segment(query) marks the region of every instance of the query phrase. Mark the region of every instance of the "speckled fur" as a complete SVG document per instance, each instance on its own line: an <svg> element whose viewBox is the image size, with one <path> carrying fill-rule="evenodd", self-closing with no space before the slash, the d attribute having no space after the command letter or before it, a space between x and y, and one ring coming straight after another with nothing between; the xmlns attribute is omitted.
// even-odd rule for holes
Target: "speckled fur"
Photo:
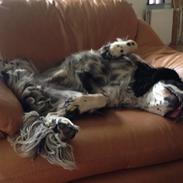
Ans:
<svg viewBox="0 0 183 183"><path fill-rule="evenodd" d="M164 68L156 69L144 64L142 59L138 56L132 53L137 47L137 43L132 40L125 40L117 39L116 41L107 44L96 50L89 50L73 54L69 56L60 64L40 74L29 61L18 59L7 61L1 61L1 77L12 90L20 101L25 111L30 113L25 113L25 120L22 129L18 135L10 141L16 151L25 156L33 156L39 153L51 163L60 165L67 169L74 165L74 160L71 146L67 142L74 137L79 128L69 120L79 114L87 112L92 112L100 108L122 107L137 108L144 110L163 116L170 112L178 107L183 99L183 84L177 73L173 70ZM35 121L33 120L25 121L30 118L31 114L34 114ZM31 111L37 111L36 115ZM40 134L42 130L46 134ZM36 140L39 135L39 142ZM176 82L172 85L172 80ZM177 83L182 86L177 87Z"/></svg>

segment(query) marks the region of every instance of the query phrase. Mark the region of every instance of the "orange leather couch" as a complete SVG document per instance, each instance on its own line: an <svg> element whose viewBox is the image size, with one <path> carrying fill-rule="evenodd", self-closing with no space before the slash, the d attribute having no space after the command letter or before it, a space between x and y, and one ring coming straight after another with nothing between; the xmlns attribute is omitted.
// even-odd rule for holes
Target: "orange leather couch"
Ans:
<svg viewBox="0 0 183 183"><path fill-rule="evenodd" d="M77 166L76 170L70 171L50 164L45 160L41 158L33 159L19 157L5 140L0 141L0 183L59 183L63 182L92 183L165 183L183 183L183 124L177 124L162 117L145 112L136 110L106 110L105 114L101 116L88 115L75 122L82 128L72 142ZM133 10L129 4L120 0L0 0L0 53L3 58L12 58L19 57L28 58L32 60L41 71L48 68L62 58L74 52L86 49L94 48L99 48L102 44L113 40L117 37L128 37L137 41L139 48L137 51L149 64L156 66L164 66L176 69L179 74L183 77L183 54L173 50L165 46L147 24L137 18ZM20 107L18 101L17 106L9 115L20 122L22 113L14 111Z"/></svg>

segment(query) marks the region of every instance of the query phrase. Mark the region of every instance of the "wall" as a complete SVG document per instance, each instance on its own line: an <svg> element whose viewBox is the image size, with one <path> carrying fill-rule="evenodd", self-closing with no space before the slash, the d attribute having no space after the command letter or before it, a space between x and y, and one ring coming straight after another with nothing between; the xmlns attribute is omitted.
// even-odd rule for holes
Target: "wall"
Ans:
<svg viewBox="0 0 183 183"><path fill-rule="evenodd" d="M157 9L151 10L151 17L150 24L153 29L157 34L163 42L164 44L169 45L171 41L172 34L173 16L173 9L168 8L166 9Z"/></svg>
<svg viewBox="0 0 183 183"><path fill-rule="evenodd" d="M136 13L139 18L143 18L143 14L147 3L147 0L126 0L130 3L131 3Z"/></svg>
<svg viewBox="0 0 183 183"><path fill-rule="evenodd" d="M172 9L160 9L162 10L153 11L153 12L151 15L150 24L153 29L157 34L163 42L163 43L168 45L171 41L172 30L173 20L173 13ZM146 7L147 1L148 0L127 0L127 2L131 3L138 17L143 19L144 15L144 11Z"/></svg>

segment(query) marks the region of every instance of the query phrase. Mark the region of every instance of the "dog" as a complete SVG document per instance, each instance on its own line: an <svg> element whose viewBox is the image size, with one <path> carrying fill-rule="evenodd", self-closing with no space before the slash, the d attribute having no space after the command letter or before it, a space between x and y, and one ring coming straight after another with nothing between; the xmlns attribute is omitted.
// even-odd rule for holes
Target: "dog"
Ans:
<svg viewBox="0 0 183 183"><path fill-rule="evenodd" d="M64 168L68 168L72 165L73 160L72 155L72 148L67 144L75 135L80 128L70 121L76 116L86 112L92 112L102 108L135 108L143 110L172 119L180 122L183 115L183 82L174 70L166 68L154 68L146 64L143 59L133 53L137 47L137 43L132 40L124 40L119 38L113 42L105 44L97 50L88 50L73 54L67 57L58 65L44 72L40 73L30 61L18 59L0 62L1 74L1 78L14 93L21 103L25 112L25 118L21 132L23 134L18 134L15 138L11 138L10 141L16 151L24 156L33 156L39 151L49 162L63 166ZM69 149L70 161L60 153L65 148ZM54 145L63 144L62 149L50 149ZM45 133L38 134L41 130ZM33 131L30 132L30 125ZM35 135L30 137L30 133ZM27 132L29 135L25 135Z"/></svg>

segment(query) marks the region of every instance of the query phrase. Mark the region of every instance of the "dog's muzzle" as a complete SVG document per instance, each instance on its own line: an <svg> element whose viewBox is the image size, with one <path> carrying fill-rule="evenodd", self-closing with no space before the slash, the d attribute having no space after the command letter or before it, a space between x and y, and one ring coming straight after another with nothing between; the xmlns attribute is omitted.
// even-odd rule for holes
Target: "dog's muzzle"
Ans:
<svg viewBox="0 0 183 183"><path fill-rule="evenodd" d="M169 104L170 111L165 114L165 117L172 119L178 119L183 118L183 94L177 93L170 88L167 88L167 89L170 93L170 95L164 99L166 100L170 103Z"/></svg>

